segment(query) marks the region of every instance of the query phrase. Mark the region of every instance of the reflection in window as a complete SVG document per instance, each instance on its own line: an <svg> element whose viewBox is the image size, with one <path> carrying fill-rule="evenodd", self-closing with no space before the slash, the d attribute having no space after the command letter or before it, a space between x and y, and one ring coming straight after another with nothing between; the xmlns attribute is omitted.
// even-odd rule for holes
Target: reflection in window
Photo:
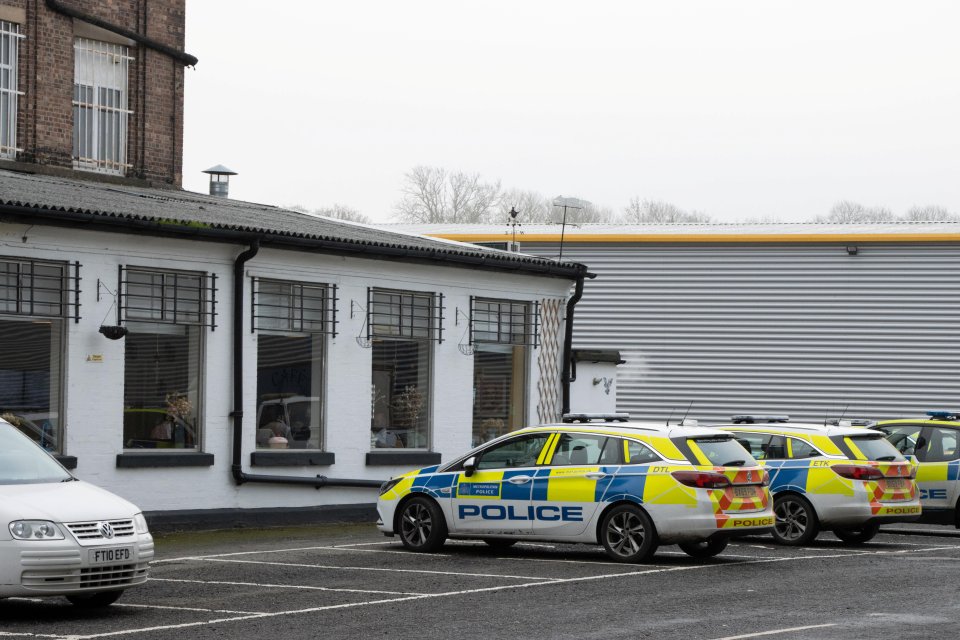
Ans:
<svg viewBox="0 0 960 640"><path fill-rule="evenodd" d="M136 322L127 324L129 331L125 339L124 408L124 447L129 448L160 448L193 449L200 447L198 428L200 376L203 328L196 325L169 325Z"/></svg>
<svg viewBox="0 0 960 640"><path fill-rule="evenodd" d="M472 444L476 446L515 429L525 426L527 362L527 348L535 338L533 314L528 303L479 299L472 300L471 320L474 361L474 394Z"/></svg>
<svg viewBox="0 0 960 640"><path fill-rule="evenodd" d="M64 322L58 319L37 320L0 318L0 334L4 335L0 343L0 417L17 427L48 451L62 453L62 442L60 425L60 383L61 359Z"/></svg>
<svg viewBox="0 0 960 640"><path fill-rule="evenodd" d="M256 446L261 449L320 449L322 445L322 405L324 349L324 338L323 334L279 335L260 333L258 337Z"/></svg>
<svg viewBox="0 0 960 640"><path fill-rule="evenodd" d="M207 275L202 273L128 268L121 271L121 312L129 332L125 339L124 433L123 438L125 448L199 449L201 445L200 430L200 396L205 322L212 320L212 301L207 302Z"/></svg>
<svg viewBox="0 0 960 640"><path fill-rule="evenodd" d="M371 289L369 293L368 328L372 350L371 427L371 448L406 448L429 449L430 400L432 355L431 341L441 338L440 311L432 293Z"/></svg>
<svg viewBox="0 0 960 640"><path fill-rule="evenodd" d="M514 438L484 451L481 455L476 467L479 470L524 467L535 466L545 443L551 434L547 433L540 433Z"/></svg>

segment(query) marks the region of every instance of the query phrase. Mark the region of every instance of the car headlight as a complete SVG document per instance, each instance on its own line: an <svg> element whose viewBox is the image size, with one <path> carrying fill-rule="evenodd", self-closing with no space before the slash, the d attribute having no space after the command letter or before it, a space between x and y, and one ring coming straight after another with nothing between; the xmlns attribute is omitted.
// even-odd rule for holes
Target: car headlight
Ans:
<svg viewBox="0 0 960 640"><path fill-rule="evenodd" d="M379 494L383 495L389 491L393 488L400 482L402 478L394 478L385 482L381 485Z"/></svg>
<svg viewBox="0 0 960 640"><path fill-rule="evenodd" d="M9 529L14 539L23 540L59 540L65 538L60 530L53 522L47 521L25 520L10 522Z"/></svg>
<svg viewBox="0 0 960 640"><path fill-rule="evenodd" d="M134 517L134 521L136 532L139 534L145 534L149 533L148 525L146 520L142 513L137 513Z"/></svg>

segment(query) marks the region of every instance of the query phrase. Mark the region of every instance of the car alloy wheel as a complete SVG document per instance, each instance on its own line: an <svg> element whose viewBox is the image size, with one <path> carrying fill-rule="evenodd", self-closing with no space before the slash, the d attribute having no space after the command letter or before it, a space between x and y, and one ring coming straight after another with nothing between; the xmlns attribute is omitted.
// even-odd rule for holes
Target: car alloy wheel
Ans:
<svg viewBox="0 0 960 640"><path fill-rule="evenodd" d="M774 507L775 523L773 535L776 541L782 544L795 546L808 543L816 537L819 531L819 526L812 506L806 499L796 495L789 494L775 498Z"/></svg>
<svg viewBox="0 0 960 640"><path fill-rule="evenodd" d="M611 509L604 518L601 528L602 534L602 543L606 552L612 559L622 562L640 562L649 558L655 552L658 545L653 525L646 513L634 505L622 504Z"/></svg>
<svg viewBox="0 0 960 640"><path fill-rule="evenodd" d="M399 531L402 544L408 549L415 551L433 551L439 548L446 539L447 529L442 512L433 500L425 497L414 497L403 505L399 520Z"/></svg>

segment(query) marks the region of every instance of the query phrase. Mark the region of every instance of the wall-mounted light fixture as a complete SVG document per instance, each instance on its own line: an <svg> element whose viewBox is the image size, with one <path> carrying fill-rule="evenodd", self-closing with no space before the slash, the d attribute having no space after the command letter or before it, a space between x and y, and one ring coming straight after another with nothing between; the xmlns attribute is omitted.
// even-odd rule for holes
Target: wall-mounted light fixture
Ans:
<svg viewBox="0 0 960 640"><path fill-rule="evenodd" d="M846 249L847 254L853 256L858 254L858 246L854 245L848 245L847 244Z"/></svg>

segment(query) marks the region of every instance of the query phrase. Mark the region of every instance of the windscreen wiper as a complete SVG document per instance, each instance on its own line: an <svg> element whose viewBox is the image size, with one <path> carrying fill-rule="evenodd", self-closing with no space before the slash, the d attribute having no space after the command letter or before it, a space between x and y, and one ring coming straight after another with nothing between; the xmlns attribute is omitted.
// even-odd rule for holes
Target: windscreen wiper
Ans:
<svg viewBox="0 0 960 640"><path fill-rule="evenodd" d="M725 463L720 466L742 466L746 464L746 461L742 459L736 459L738 460L733 460Z"/></svg>

